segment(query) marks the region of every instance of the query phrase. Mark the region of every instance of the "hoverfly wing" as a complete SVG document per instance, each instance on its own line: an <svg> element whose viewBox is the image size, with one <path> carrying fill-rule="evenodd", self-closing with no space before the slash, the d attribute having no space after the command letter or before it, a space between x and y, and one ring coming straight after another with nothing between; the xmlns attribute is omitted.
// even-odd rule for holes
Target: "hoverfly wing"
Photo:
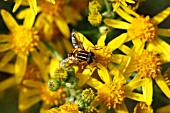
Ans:
<svg viewBox="0 0 170 113"><path fill-rule="evenodd" d="M79 38L80 38L77 31L74 29L73 29L71 34L72 38L71 36L72 46L73 44L74 48L79 48L84 49L83 45L83 41L80 40Z"/></svg>

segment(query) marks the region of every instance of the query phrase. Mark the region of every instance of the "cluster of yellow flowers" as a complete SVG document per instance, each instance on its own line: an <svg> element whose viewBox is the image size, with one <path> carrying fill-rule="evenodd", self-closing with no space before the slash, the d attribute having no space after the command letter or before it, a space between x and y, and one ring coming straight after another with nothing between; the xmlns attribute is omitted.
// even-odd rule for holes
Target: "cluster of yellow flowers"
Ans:
<svg viewBox="0 0 170 113"><path fill-rule="evenodd" d="M152 113L156 111L151 104L157 99L153 97L154 93L163 92L169 102L167 106L157 109L157 112L166 112L170 107L170 90L169 86L170 68L164 69L163 65L170 62L170 45L160 37L170 37L170 28L160 28L158 25L166 19L170 14L170 7L168 7L151 18L149 15L137 14L136 9L144 0L63 0L15 0L15 4L12 11L14 12L19 11L16 15L16 20L6 9L1 9L1 16L9 31L9 34L0 34L0 71L11 75L0 82L0 90L1 92L13 86L17 86L19 94L18 97L18 108L19 112L27 112L29 108L37 103L41 102L40 113L105 113L110 110L119 113L127 113L131 112L138 113ZM90 37L88 39L81 33L75 30L70 33L70 29L78 23L84 20L82 15L86 15L86 20L95 28L99 27L98 38L96 45L92 43ZM107 43L106 39L112 31L113 35L115 31L111 29L119 29L123 30L119 36L113 38ZM126 102L127 98L136 104L135 107L129 108ZM103 5L106 7L105 12L101 14L100 11ZM22 19L24 24L18 24L17 20ZM20 10L19 6L30 6ZM89 14L83 14L87 9ZM156 92L154 89L161 89Z"/></svg>

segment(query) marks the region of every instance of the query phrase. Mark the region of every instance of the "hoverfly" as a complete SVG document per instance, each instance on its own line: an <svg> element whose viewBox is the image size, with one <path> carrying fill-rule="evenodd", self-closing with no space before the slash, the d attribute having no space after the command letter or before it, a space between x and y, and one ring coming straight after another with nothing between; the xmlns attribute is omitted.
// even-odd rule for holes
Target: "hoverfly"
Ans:
<svg viewBox="0 0 170 113"><path fill-rule="evenodd" d="M94 53L90 51L89 53L86 49L85 51L85 48L83 46L83 41L80 41L79 36L76 36L79 34L77 34L78 32L77 31L73 29L72 33L71 34L71 38L72 44L74 48L74 49L71 50L68 55L68 58L64 59L60 64L60 65L65 67L69 60L73 61L72 62L71 64L77 65L80 64L84 65L85 64L90 64L96 59Z"/></svg>

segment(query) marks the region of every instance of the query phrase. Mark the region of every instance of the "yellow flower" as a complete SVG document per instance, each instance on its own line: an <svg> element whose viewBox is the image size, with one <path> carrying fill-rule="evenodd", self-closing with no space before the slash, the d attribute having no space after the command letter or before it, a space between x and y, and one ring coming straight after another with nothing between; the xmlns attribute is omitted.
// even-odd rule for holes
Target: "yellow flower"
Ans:
<svg viewBox="0 0 170 113"><path fill-rule="evenodd" d="M37 0L27 0L31 8L31 10L33 10L35 16L37 13ZM15 4L13 8L13 12L14 12L18 9L22 2L22 0L15 0Z"/></svg>
<svg viewBox="0 0 170 113"><path fill-rule="evenodd" d="M161 73L161 67L163 63L165 63L167 62L163 60L164 55L159 55L159 53L157 52L146 50L144 48L140 48L140 50L138 51L134 51L128 47L124 45L123 45L119 47L120 50L129 56L133 57L132 58L129 64L129 65L124 73L137 72L137 75L135 75L134 80L137 79L149 78L150 79L149 83L148 83L143 86L142 87L144 96L146 100L146 104L151 106L153 93L152 79L154 79L155 80L157 84L167 97L170 98L170 90L168 86L168 84L164 78ZM129 78L130 75L129 75L124 78Z"/></svg>
<svg viewBox="0 0 170 113"><path fill-rule="evenodd" d="M97 95L93 102L92 103L93 106L101 105L100 110L101 113L105 113L107 109L113 108L114 109L118 112L128 113L128 111L125 105L124 100L125 98L129 98L137 101L144 102L145 102L144 96L142 94L133 92L133 90L141 86L142 86L148 82L150 81L148 80L150 79L146 78L142 80L133 80L126 84L126 80L118 69L114 68L114 70L112 70L112 74L114 75L113 80L107 69L101 65L99 65L98 68L98 73L102 81L96 79L91 77L86 83L97 90Z"/></svg>
<svg viewBox="0 0 170 113"><path fill-rule="evenodd" d="M90 51L94 53L95 57L96 58L94 62L93 62L84 69L82 73L76 73L76 77L80 78L79 79L79 86L82 86L88 79L92 74L98 65L97 64L97 63L102 65L106 67L107 67L108 64L112 61L111 58L112 52L116 49L125 41L126 35L127 34L123 34L115 38L108 43L106 47L105 42L105 41L107 34L107 32L103 33L98 40L96 45L94 45L87 39L86 38L84 35L78 32L75 33L76 37L78 37L79 41L83 42L83 46L85 49L86 50L90 52Z"/></svg>
<svg viewBox="0 0 170 113"><path fill-rule="evenodd" d="M59 108L53 108L45 112L46 113L84 113L80 111L79 112L78 105L75 103L66 102L63 106L62 104Z"/></svg>
<svg viewBox="0 0 170 113"><path fill-rule="evenodd" d="M56 91L54 92L49 89L47 83L49 79L48 74L49 69L46 65L46 68L42 70L43 69L39 69L34 66L35 67L31 67L31 69L27 70L26 74L28 73L29 78L27 77L25 77L22 83L19 94L19 110L23 111L29 108L35 104L41 101L44 103L42 105L40 111L42 113L48 109L54 106L58 106L64 103L65 101L66 94L63 87L61 87ZM33 77L30 77L30 75L34 76L34 78L41 77L41 79L33 79Z"/></svg>
<svg viewBox="0 0 170 113"><path fill-rule="evenodd" d="M37 5L38 11L36 12L40 13L37 18L36 23L35 21L35 26L44 36L46 40L53 40L54 36L56 39L56 36L60 37L64 37L69 38L70 36L70 31L68 25L68 23L75 25L77 21L81 20L82 18L78 11L77 11L71 6L65 1L67 0L54 0L55 2L56 3L52 3L47 0L40 0L42 1L38 2L38 7ZM29 15L29 10L28 8L24 10L23 10L19 13L17 17L20 19L22 19L27 15ZM58 40L60 40L59 38Z"/></svg>
<svg viewBox="0 0 170 113"><path fill-rule="evenodd" d="M158 24L159 24L170 15L170 7L169 7L156 15L154 17L150 18L150 16L146 16L140 15L133 11L123 6L122 5L123 10L119 8L116 12L124 19L129 22L120 21L120 20L109 19L105 19L104 22L107 25L114 28L123 29L127 30L127 37L126 41L128 41L132 40L133 44L134 44L134 48L138 51L138 49L143 48L144 45L145 47L145 42L147 42L147 46L148 50L157 52L164 55L164 59L168 61L169 61L170 50L170 46L167 43L160 39L158 35L166 36L168 37L170 33L170 29L158 28ZM165 48L167 49L164 49Z"/></svg>
<svg viewBox="0 0 170 113"><path fill-rule="evenodd" d="M122 5L127 7L128 6L127 3L135 4L134 3L136 2L133 0L108 0L111 1L115 12L121 5L122 7Z"/></svg>
<svg viewBox="0 0 170 113"><path fill-rule="evenodd" d="M152 107L147 105L146 103L141 102L139 103L138 103L134 109L134 113L153 113L153 108Z"/></svg>
<svg viewBox="0 0 170 113"><path fill-rule="evenodd" d="M32 56L35 57L41 57L37 55L40 53L48 54L44 51L48 51L49 50L43 48L47 48L39 41L39 36L37 35L37 31L32 27L34 23L35 16L32 14L31 16L31 14L26 17L23 23L23 25L18 25L16 21L14 19L7 11L3 10L1 10L2 17L7 26L10 31L10 34L1 34L0 37L0 43L1 41L0 48L0 52L6 52L4 55L4 56L1 61L1 67L3 67L16 57L15 65L15 69L16 81L18 83L20 83L23 77L26 70L27 62L28 58L27 58L30 53L32 53ZM38 48L40 52L38 52L37 53L36 48ZM38 58L37 59L37 61L41 61Z"/></svg>

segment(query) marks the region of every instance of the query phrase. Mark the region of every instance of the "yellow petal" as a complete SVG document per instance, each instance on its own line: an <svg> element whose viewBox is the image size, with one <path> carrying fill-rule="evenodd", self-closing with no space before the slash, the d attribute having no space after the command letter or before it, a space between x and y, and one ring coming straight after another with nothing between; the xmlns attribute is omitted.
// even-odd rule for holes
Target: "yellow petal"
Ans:
<svg viewBox="0 0 170 113"><path fill-rule="evenodd" d="M5 23L10 31L14 31L15 29L19 27L18 23L17 23L10 13L9 13L5 10L2 9L1 12L2 17Z"/></svg>
<svg viewBox="0 0 170 113"><path fill-rule="evenodd" d="M94 78L90 77L86 83L92 87L96 89L100 88L103 84L101 82Z"/></svg>
<svg viewBox="0 0 170 113"><path fill-rule="evenodd" d="M78 41L82 42L83 44L84 49L85 47L85 50L88 50L90 48L94 47L94 46L84 35L79 32L75 32L77 33L75 34Z"/></svg>
<svg viewBox="0 0 170 113"><path fill-rule="evenodd" d="M114 10L112 11L115 11L119 8L120 4L121 3L114 3L116 4L112 4Z"/></svg>
<svg viewBox="0 0 170 113"><path fill-rule="evenodd" d="M155 51L159 53L160 54L162 59L164 60L162 61L169 62L170 60L170 45L164 41L157 37L158 38L155 38L152 42L148 43L147 48L147 50L151 51Z"/></svg>
<svg viewBox="0 0 170 113"><path fill-rule="evenodd" d="M90 105L94 106L95 107L99 105L100 103L99 97L98 99L97 96L96 96L93 101L92 101Z"/></svg>
<svg viewBox="0 0 170 113"><path fill-rule="evenodd" d="M39 96L33 96L33 97L26 99L23 100L19 102L19 110L25 110L29 108L40 101L41 101L41 97Z"/></svg>
<svg viewBox="0 0 170 113"><path fill-rule="evenodd" d="M84 71L81 73L76 73L76 76L79 80L78 86L80 87L84 85L93 73L95 69L96 68L92 68L89 66L87 66L85 70L84 68Z"/></svg>
<svg viewBox="0 0 170 113"><path fill-rule="evenodd" d="M147 105L151 105L152 104L153 90L153 86L151 78L150 81L142 87L143 91L143 94Z"/></svg>
<svg viewBox="0 0 170 113"><path fill-rule="evenodd" d="M156 82L160 88L169 99L170 97L170 90L166 82L162 76L163 75L159 74L158 75L155 79Z"/></svg>
<svg viewBox="0 0 170 113"><path fill-rule="evenodd" d="M121 45L119 48L120 50L126 54L126 55L133 56L136 54L132 49L125 45Z"/></svg>
<svg viewBox="0 0 170 113"><path fill-rule="evenodd" d="M130 61L131 61L131 57L129 56L124 56L124 58L123 58L121 63L120 64L118 68L121 72L122 73L124 73L129 65Z"/></svg>
<svg viewBox="0 0 170 113"><path fill-rule="evenodd" d="M106 49L109 49L107 50L111 52L118 48L123 44L126 39L127 35L128 34L124 33L120 35L109 42Z"/></svg>
<svg viewBox="0 0 170 113"><path fill-rule="evenodd" d="M17 57L15 65L15 69L16 83L19 84L23 78L24 75L26 70L27 64L27 55L21 54L21 53L17 55Z"/></svg>
<svg viewBox="0 0 170 113"><path fill-rule="evenodd" d="M19 97L20 101L25 100L26 100L31 97L39 95L41 92L41 90L39 89L28 88L27 86L27 88L23 87L25 88L20 88L19 93Z"/></svg>
<svg viewBox="0 0 170 113"><path fill-rule="evenodd" d="M11 40L13 38L9 35L3 34L0 34L0 42L7 42Z"/></svg>
<svg viewBox="0 0 170 113"><path fill-rule="evenodd" d="M151 80L148 78L143 78L145 79L141 79L134 81L132 81L127 84L124 86L126 90L130 90L133 91L135 89L145 85L146 84Z"/></svg>
<svg viewBox="0 0 170 113"><path fill-rule="evenodd" d="M126 2L134 4L136 2L133 0L126 0Z"/></svg>
<svg viewBox="0 0 170 113"><path fill-rule="evenodd" d="M138 38L133 40L132 41L134 45L133 48L134 52L139 54L139 55L143 52L145 44L144 42L143 42Z"/></svg>
<svg viewBox="0 0 170 113"><path fill-rule="evenodd" d="M13 8L12 12L14 12L18 9L21 4L22 0L16 0L16 2Z"/></svg>
<svg viewBox="0 0 170 113"><path fill-rule="evenodd" d="M67 38L71 37L70 36L70 31L68 25L65 20L61 17L56 17L54 20L61 33Z"/></svg>
<svg viewBox="0 0 170 113"><path fill-rule="evenodd" d="M117 113L129 113L127 108L125 104L126 103L121 103L123 104L118 104L115 110L116 112Z"/></svg>
<svg viewBox="0 0 170 113"><path fill-rule="evenodd" d="M126 97L133 100L144 102L146 101L143 95L139 93L135 93L131 91L126 91L125 94L126 92Z"/></svg>
<svg viewBox="0 0 170 113"><path fill-rule="evenodd" d="M158 32L158 34L163 36L170 37L170 29L161 29L159 28L157 32Z"/></svg>
<svg viewBox="0 0 170 113"><path fill-rule="evenodd" d="M14 65L12 64L8 64L3 67L0 67L0 71L11 74L14 74L15 72Z"/></svg>
<svg viewBox="0 0 170 113"><path fill-rule="evenodd" d="M46 58L42 59L42 54L41 54L36 51L32 52L32 57L34 61L38 66L40 70L43 75L44 76L42 76L44 81L48 81L49 77L47 73L47 66L45 66L44 62L46 61L43 61L47 59Z"/></svg>
<svg viewBox="0 0 170 113"><path fill-rule="evenodd" d="M5 55L1 60L0 63L0 67L1 67L5 66L8 62L12 60L12 59L15 55L16 54L12 51L8 51Z"/></svg>
<svg viewBox="0 0 170 113"><path fill-rule="evenodd" d="M156 15L152 18L156 23L157 24L161 23L161 22L167 18L170 14L170 7L167 8L161 12Z"/></svg>
<svg viewBox="0 0 170 113"><path fill-rule="evenodd" d="M33 10L29 10L28 14L26 15L23 23L24 27L31 28L32 28L33 25L35 20L35 16L32 11Z"/></svg>
<svg viewBox="0 0 170 113"><path fill-rule="evenodd" d="M7 79L0 82L0 91L3 91L7 89L16 85L15 81L15 77L13 76L9 78L7 78Z"/></svg>
<svg viewBox="0 0 170 113"><path fill-rule="evenodd" d="M141 80L142 76L140 74L136 74L135 76L131 81L132 83L136 81Z"/></svg>
<svg viewBox="0 0 170 113"><path fill-rule="evenodd" d="M26 80L25 81L24 79L23 84L29 87L37 88L41 88L42 84L40 81Z"/></svg>
<svg viewBox="0 0 170 113"><path fill-rule="evenodd" d="M33 11L35 16L37 13L37 4L36 0L28 0L28 2L30 6L30 7Z"/></svg>
<svg viewBox="0 0 170 113"><path fill-rule="evenodd" d="M126 56L121 54L112 54L111 59L110 57L110 61L115 63L118 64L123 63L121 62L125 59L123 58L126 58Z"/></svg>
<svg viewBox="0 0 170 113"><path fill-rule="evenodd" d="M104 19L104 23L109 26L114 28L123 29L128 29L130 25L129 23L118 20L112 19L106 19L108 18Z"/></svg>
<svg viewBox="0 0 170 113"><path fill-rule="evenodd" d="M2 52L6 51L10 49L12 49L12 45L10 43L6 43L4 44L0 44L0 52Z"/></svg>
<svg viewBox="0 0 170 113"><path fill-rule="evenodd" d="M134 18L125 12L121 9L119 9L121 8L117 9L116 13L118 13L122 18L131 23L132 22Z"/></svg>
<svg viewBox="0 0 170 113"><path fill-rule="evenodd" d="M98 40L97 43L98 46L105 46L105 42L107 34L108 33L103 33Z"/></svg>
<svg viewBox="0 0 170 113"><path fill-rule="evenodd" d="M105 83L110 84L111 82L111 78L106 68L102 65L98 63L97 66L99 69L97 69L99 75L102 81L103 80Z"/></svg>
<svg viewBox="0 0 170 113"><path fill-rule="evenodd" d="M137 17L141 16L136 13L136 12L125 6L121 6L126 12L136 17ZM135 2L131 0L128 2L132 1L131 2L135 3Z"/></svg>
<svg viewBox="0 0 170 113"><path fill-rule="evenodd" d="M28 13L29 15L29 13L31 9L30 8L26 8L22 10L18 13L17 13L16 17L18 18L16 19L24 19L25 18Z"/></svg>
<svg viewBox="0 0 170 113"><path fill-rule="evenodd" d="M123 84L127 83L126 82L126 80L122 74L118 69L117 67L113 66L111 70L110 69L110 74L114 75L113 82L121 82Z"/></svg>

